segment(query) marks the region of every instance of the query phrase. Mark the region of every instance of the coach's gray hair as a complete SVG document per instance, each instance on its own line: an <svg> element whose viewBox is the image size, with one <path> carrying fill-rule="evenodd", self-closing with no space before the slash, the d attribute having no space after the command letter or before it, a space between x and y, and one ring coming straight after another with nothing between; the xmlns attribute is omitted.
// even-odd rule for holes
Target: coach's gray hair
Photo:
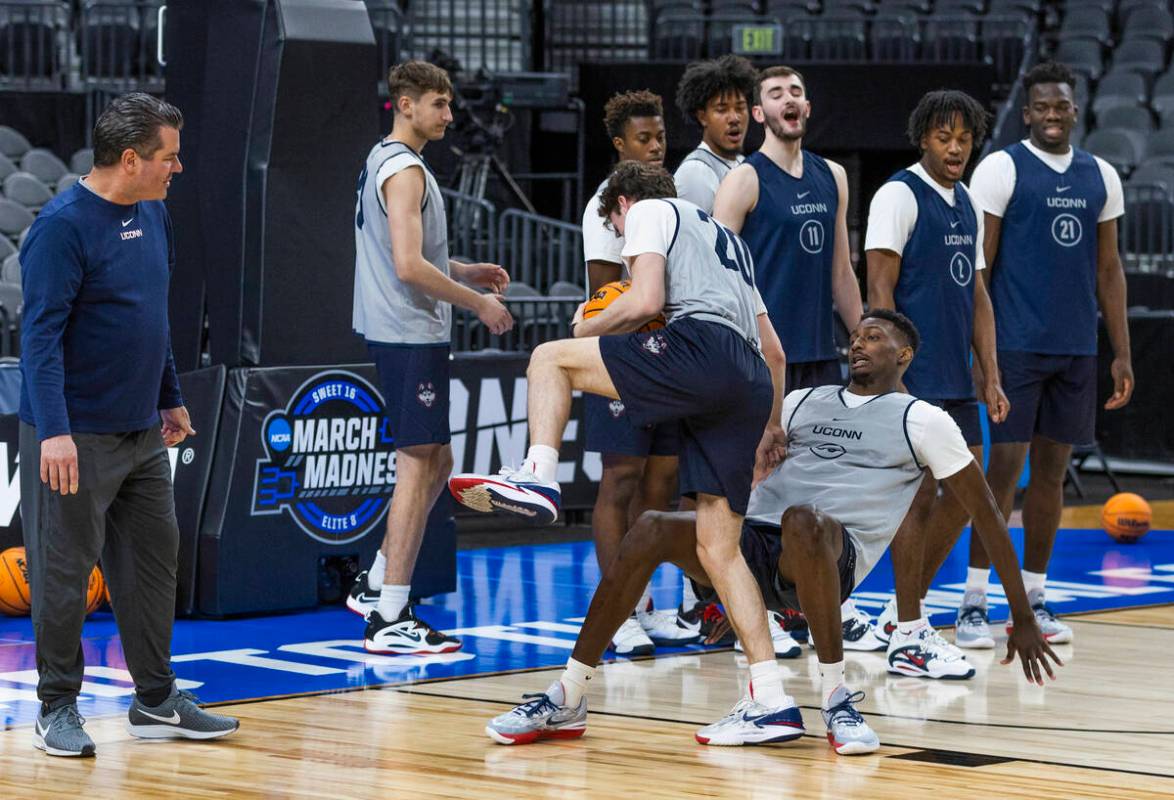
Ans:
<svg viewBox="0 0 1174 800"><path fill-rule="evenodd" d="M99 167L111 166L119 162L124 151L129 148L145 159L150 159L162 145L159 128L170 127L178 130L183 127L183 114L174 106L160 99L145 93L135 92L117 97L110 103L98 118L93 131L94 166Z"/></svg>

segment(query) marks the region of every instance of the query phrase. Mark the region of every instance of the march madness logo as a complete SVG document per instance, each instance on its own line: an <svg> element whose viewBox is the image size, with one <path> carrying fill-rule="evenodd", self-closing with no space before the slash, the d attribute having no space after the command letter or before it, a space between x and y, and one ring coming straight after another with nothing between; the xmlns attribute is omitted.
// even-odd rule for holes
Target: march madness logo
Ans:
<svg viewBox="0 0 1174 800"><path fill-rule="evenodd" d="M285 409L269 413L260 429L266 458L257 460L252 515L288 513L311 538L329 544L344 544L361 538L380 522L387 508L395 480L393 441L387 430L383 398L369 382L354 373L337 370L317 374L296 390Z"/></svg>

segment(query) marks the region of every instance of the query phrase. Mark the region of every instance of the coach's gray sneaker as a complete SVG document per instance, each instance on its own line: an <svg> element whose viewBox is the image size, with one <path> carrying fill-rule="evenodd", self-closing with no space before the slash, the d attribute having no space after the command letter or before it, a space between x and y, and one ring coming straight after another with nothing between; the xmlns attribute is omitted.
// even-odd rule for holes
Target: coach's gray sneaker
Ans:
<svg viewBox="0 0 1174 800"><path fill-rule="evenodd" d="M52 756L79 757L92 757L95 753L95 745L93 741L83 729L85 720L79 715L76 705L72 703L47 713L41 712L35 721L34 732L35 736L34 745Z"/></svg>
<svg viewBox="0 0 1174 800"><path fill-rule="evenodd" d="M229 735L239 729L239 721L234 718L210 713L200 708L196 697L189 692L173 689L171 696L157 707L145 706L136 695L128 712L128 731L136 737L154 739L169 738L212 739Z"/></svg>

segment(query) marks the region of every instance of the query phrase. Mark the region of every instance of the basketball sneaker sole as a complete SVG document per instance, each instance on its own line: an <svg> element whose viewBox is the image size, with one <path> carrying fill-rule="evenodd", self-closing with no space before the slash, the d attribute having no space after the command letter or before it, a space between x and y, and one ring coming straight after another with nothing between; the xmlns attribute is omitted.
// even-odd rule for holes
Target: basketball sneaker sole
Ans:
<svg viewBox="0 0 1174 800"><path fill-rule="evenodd" d="M449 489L454 498L464 506L483 513L490 513L496 510L517 515L543 525L552 524L557 518L559 509L557 505L539 491L481 476L456 475L449 479Z"/></svg>
<svg viewBox="0 0 1174 800"><path fill-rule="evenodd" d="M585 734L586 727L584 723L581 727L573 727L534 731L522 734L509 735L500 733L488 725L485 729L485 733L495 742L505 745L528 744L547 739L566 740L580 738Z"/></svg>

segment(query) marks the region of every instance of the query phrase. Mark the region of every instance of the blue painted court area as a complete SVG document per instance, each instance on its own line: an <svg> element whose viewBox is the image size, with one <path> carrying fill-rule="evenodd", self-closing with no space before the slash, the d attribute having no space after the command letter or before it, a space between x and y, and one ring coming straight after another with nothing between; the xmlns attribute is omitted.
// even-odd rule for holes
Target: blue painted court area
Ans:
<svg viewBox="0 0 1174 800"><path fill-rule="evenodd" d="M362 651L362 619L339 606L303 613L222 621L180 619L175 625L173 666L183 688L193 689L206 703L365 687L564 664L599 576L590 542L477 549L458 553L459 591L422 607L421 613L431 622L464 638L465 648L459 653L427 657L371 655ZM1174 602L1174 531L1151 532L1139 545L1117 545L1099 530L1061 530L1049 577L1049 599L1059 614ZM84 637L86 677L78 710L87 717L122 713L133 694L111 613L97 613L86 622ZM6 727L31 723L37 710L35 661L32 629L29 619L0 617L0 717ZM951 624L964 582L966 554L964 538L942 571L928 602L936 624ZM887 558L854 594L858 606L875 614L892 594L891 568ZM680 572L674 568L661 568L654 577L653 596L659 607L670 608L680 600ZM993 619L1005 617L1006 608L997 585L991 595ZM1022 530L1014 530L1017 547L1022 547ZM694 646L659 653L698 649Z"/></svg>

